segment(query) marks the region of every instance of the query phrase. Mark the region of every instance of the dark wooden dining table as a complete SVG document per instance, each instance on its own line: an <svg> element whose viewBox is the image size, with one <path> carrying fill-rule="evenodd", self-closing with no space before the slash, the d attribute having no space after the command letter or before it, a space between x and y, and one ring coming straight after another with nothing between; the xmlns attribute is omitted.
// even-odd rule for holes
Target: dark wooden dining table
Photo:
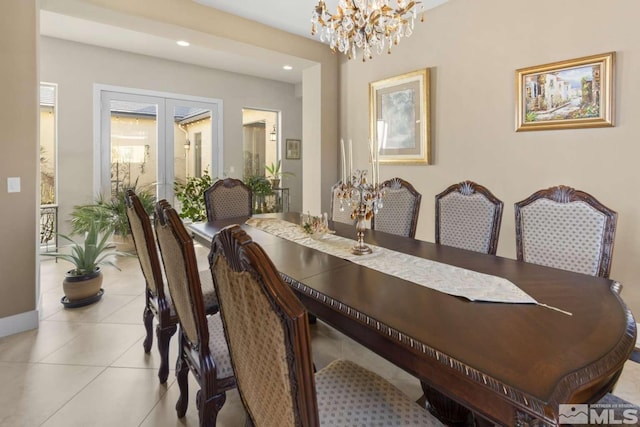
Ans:
<svg viewBox="0 0 640 427"><path fill-rule="evenodd" d="M636 327L634 318L619 295L620 285L612 280L536 265L502 257L483 254L371 230L365 232L366 243L446 264L505 278L540 302L567 311L570 315L536 305L476 302L437 291L351 262L281 238L245 224L246 217L188 225L197 240L208 246L217 231L230 224L241 224L254 241L260 244L311 313L418 378L426 392L435 391L455 406L467 408L487 421L501 425L558 425L559 403L594 403L614 386L635 344ZM330 227L337 235L356 240L355 226L330 221ZM258 215L299 222L299 213Z"/></svg>

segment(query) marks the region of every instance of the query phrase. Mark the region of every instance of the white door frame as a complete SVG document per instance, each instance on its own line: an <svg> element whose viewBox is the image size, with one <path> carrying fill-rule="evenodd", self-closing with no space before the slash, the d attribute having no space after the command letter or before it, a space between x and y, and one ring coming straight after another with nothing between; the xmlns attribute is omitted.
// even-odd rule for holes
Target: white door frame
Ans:
<svg viewBox="0 0 640 427"><path fill-rule="evenodd" d="M114 94L117 98L141 102L158 102L158 121L165 120L169 110L164 106L178 103L193 104L200 103L200 107L212 110L211 124L212 146L210 164L212 177L219 177L224 169L223 156L223 101L219 99L200 97L164 92L99 84L94 84L93 93L93 119L94 157L93 190L96 195L103 189L110 189L110 133L110 129L103 129L102 124L103 114L110 113L110 106L107 102L103 109L103 98L108 101ZM158 188L171 197L167 200L173 200L173 186L167 183L173 183L173 127L167 124L164 128L159 125L157 131L158 142L162 138L166 140L164 153L159 150L158 166L164 165L164 168L159 168L158 184L167 188Z"/></svg>

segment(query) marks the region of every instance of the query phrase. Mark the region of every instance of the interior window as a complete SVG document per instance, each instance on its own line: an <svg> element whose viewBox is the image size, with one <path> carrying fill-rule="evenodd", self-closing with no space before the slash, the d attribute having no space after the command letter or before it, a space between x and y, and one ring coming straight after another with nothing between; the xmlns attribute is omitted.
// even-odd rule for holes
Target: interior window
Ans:
<svg viewBox="0 0 640 427"><path fill-rule="evenodd" d="M277 129L278 113L273 111L250 109L243 109L243 152L244 164L243 177L246 179L253 176L265 177L265 165L269 165L278 161L278 133Z"/></svg>
<svg viewBox="0 0 640 427"><path fill-rule="evenodd" d="M40 149L39 153L40 177L40 203L41 207L40 226L40 243L46 251L50 247L56 247L57 217L57 124L56 116L57 100L57 85L50 83L40 83Z"/></svg>

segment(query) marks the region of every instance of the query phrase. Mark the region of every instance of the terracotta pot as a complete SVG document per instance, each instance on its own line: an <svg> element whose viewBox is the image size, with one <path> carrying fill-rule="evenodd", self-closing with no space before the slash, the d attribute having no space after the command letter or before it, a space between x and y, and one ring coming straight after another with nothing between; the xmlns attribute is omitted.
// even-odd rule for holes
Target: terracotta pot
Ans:
<svg viewBox="0 0 640 427"><path fill-rule="evenodd" d="M279 188L280 184L280 179L272 179L270 180L272 187L273 188Z"/></svg>
<svg viewBox="0 0 640 427"><path fill-rule="evenodd" d="M101 288L103 277L99 267L94 272L80 276L72 274L73 270L68 271L63 282L63 289L65 295L69 301L77 301L92 297L98 294Z"/></svg>

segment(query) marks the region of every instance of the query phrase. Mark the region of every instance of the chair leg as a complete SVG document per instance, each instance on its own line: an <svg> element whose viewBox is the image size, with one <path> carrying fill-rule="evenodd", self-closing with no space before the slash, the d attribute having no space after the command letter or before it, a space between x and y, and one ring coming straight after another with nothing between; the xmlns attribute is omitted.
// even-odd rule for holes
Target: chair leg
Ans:
<svg viewBox="0 0 640 427"><path fill-rule="evenodd" d="M146 306L143 313L143 321L146 332L146 337L143 343L143 346L145 353L149 353L151 349L153 340L153 331L152 329L154 313Z"/></svg>
<svg viewBox="0 0 640 427"><path fill-rule="evenodd" d="M226 395L224 392L206 399L203 397L207 394L199 390L197 398L198 403L200 427L215 427L218 413L222 408L226 400Z"/></svg>
<svg viewBox="0 0 640 427"><path fill-rule="evenodd" d="M177 329L177 325L175 324L165 328L160 328L159 324L156 329L159 353L160 355L160 365L158 375L161 384L166 383L169 371L169 346L171 337L174 335Z"/></svg>
<svg viewBox="0 0 640 427"><path fill-rule="evenodd" d="M185 416L188 404L188 378L189 368L187 363L183 360L182 347L182 332L179 335L179 354L176 365L176 376L180 394L179 398L176 404L176 409L178 418L182 418Z"/></svg>

